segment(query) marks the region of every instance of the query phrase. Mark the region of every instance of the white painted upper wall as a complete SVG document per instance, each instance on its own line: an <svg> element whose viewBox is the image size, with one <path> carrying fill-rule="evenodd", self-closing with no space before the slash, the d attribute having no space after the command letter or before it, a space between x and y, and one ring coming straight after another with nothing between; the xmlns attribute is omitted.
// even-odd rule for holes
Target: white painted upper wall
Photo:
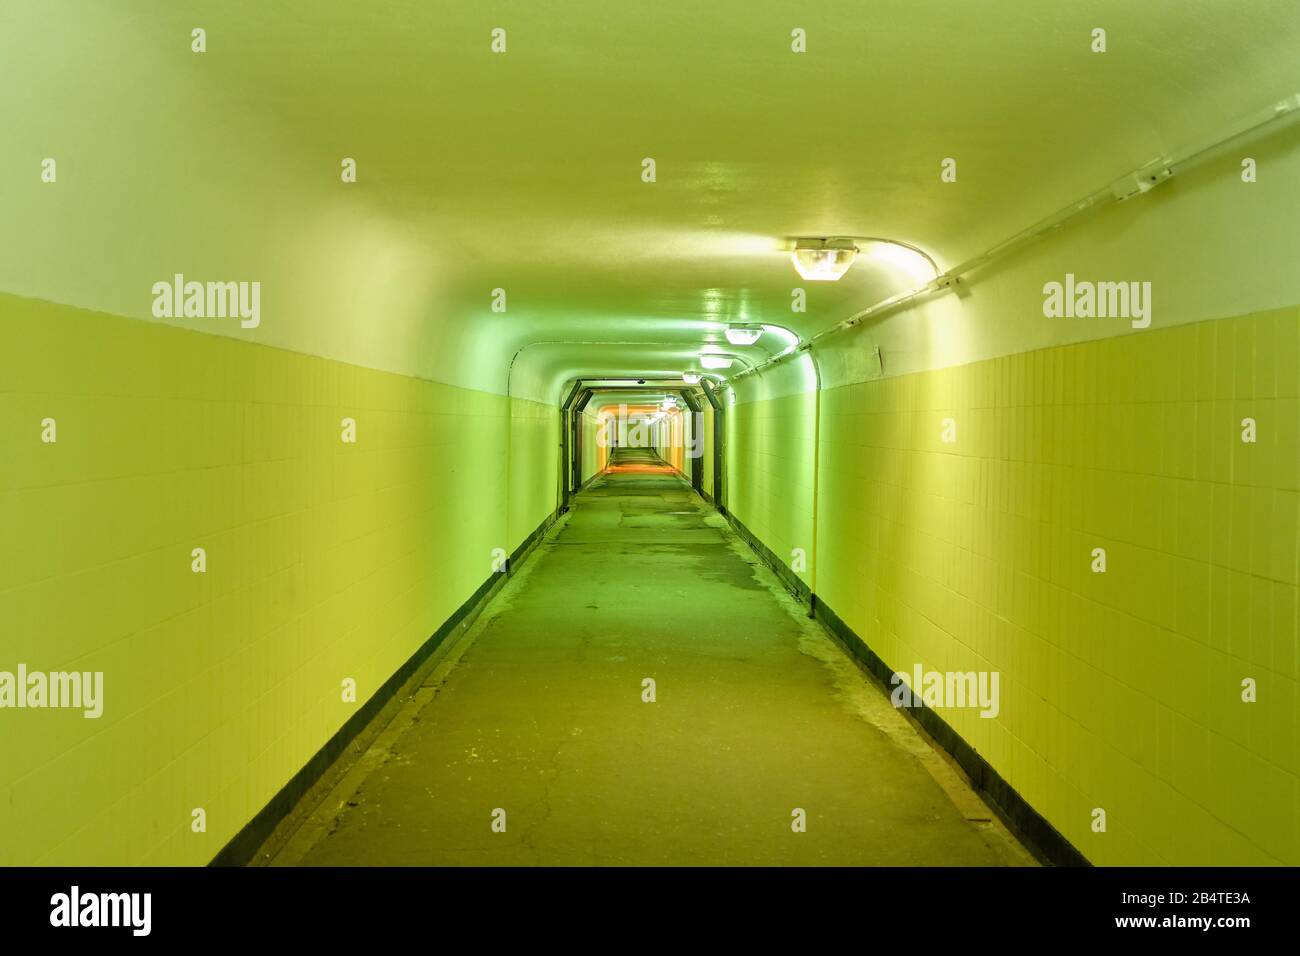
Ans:
<svg viewBox="0 0 1300 956"><path fill-rule="evenodd" d="M1044 285L1073 274L1077 281L1150 283L1150 329L1300 305L1300 232L1295 225L1300 208L1300 124L1292 123L1255 139L1235 144L1210 160L1136 198L1097 210L972 275L961 293L940 293L821 340L813 350L824 389L880 377L873 352L880 348L884 376L897 376L1086 340L1144 332L1122 318L1045 317ZM768 398L811 386L808 376L767 371L736 381L738 401ZM1242 181L1242 160L1255 159L1257 182Z"/></svg>
<svg viewBox="0 0 1300 956"><path fill-rule="evenodd" d="M887 295L898 284L861 262L843 281L810 288L807 313L790 313L789 239L799 235L883 236L918 244L947 267L1160 153L1180 149L1300 88L1300 6L1290 0L1178 0L968 4L937 0L781 4L731 0L618 5L596 0L495 10L448 2L370 6L337 0L138 0L128 5L89 0L11 0L0 6L0 290L551 403L573 374L677 371L735 320L788 325L807 338ZM1260 148L1260 181L1251 187L1199 186L1180 180L1093 225L1043 245L1044 266L981 277L966 300L941 299L843 338L884 348L888 373L1033 347L1076 333L1033 320L1041 280L1066 272L1151 273L1159 322L1227 313L1258 299L1294 301L1282 263L1291 255L1289 159ZM151 288L180 272L191 280L261 282L261 324L246 330L230 319L154 318ZM824 357L827 384L853 379L860 349L835 343ZM1245 276L1268 276L1269 294L1232 296ZM510 52L493 55L488 34L505 17ZM939 181L943 158L957 159L958 182ZM357 160L357 182L341 181L341 160ZM1093 29L1107 30L1107 52L1091 51ZM206 29L206 52L192 51L191 29ZM807 52L790 49L793 27L806 31ZM45 158L57 161L57 183L40 179ZM508 311L492 311L494 289L508 293ZM656 160L654 182L643 179L644 159Z"/></svg>

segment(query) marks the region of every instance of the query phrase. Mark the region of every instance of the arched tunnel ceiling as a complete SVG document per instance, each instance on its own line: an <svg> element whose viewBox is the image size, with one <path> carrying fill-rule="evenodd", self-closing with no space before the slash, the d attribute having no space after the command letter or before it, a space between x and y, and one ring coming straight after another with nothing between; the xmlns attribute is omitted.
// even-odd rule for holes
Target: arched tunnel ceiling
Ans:
<svg viewBox="0 0 1300 956"><path fill-rule="evenodd" d="M642 391L600 391L594 393L586 409L589 413L598 415L600 411L606 408L618 409L622 406L626 406L630 413L641 412L652 412L658 408L669 391L661 389ZM678 405L682 405L679 398Z"/></svg>
<svg viewBox="0 0 1300 956"><path fill-rule="evenodd" d="M509 385L511 393L525 395L579 378L674 379L680 382L682 371L692 370L713 380L724 378L784 350L788 340L773 333L765 333L755 345L746 347L730 345L725 341L701 346L689 340L678 343L660 341L647 337L643 342L633 338L620 338L608 343L593 341L538 342L523 346L514 359ZM705 346L713 353L733 361L732 368L707 371L701 368L699 357Z"/></svg>
<svg viewBox="0 0 1300 956"><path fill-rule="evenodd" d="M1200 141L1295 89L1300 7L1290 0L1227 6L1220 0L959 3L922 0L625 4L572 0L563 4L227 0L223 3L11 0L0 9L0 110L7 127L0 172L6 216L0 290L149 319L152 283L180 272L199 280L258 280L264 286L260 327L200 322L203 330L479 388L557 400L564 383L581 374L679 373L726 321L769 322L808 336L910 284L886 266L861 262L839 283L801 283L788 262L788 236L870 234L910 242L950 266L1153 157ZM60 159L57 187L38 181L44 156ZM942 158L958 159L958 183L940 183ZM808 287L807 312L790 311L793 286ZM341 158L357 159L358 182L340 182ZM1089 51L1092 28L1107 29L1108 52ZM207 53L190 52L192 28L207 30ZM506 53L491 53L491 30L506 29ZM793 28L806 30L807 53L791 52ZM656 183L640 179L645 157L656 160ZM492 312L492 290L506 290L506 312Z"/></svg>

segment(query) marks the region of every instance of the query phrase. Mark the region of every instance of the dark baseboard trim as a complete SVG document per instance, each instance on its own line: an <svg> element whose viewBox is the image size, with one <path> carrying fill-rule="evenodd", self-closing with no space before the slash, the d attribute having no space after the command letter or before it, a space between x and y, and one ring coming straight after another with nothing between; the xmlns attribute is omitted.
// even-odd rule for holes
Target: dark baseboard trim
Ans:
<svg viewBox="0 0 1300 956"><path fill-rule="evenodd" d="M1042 860L1056 866L1090 866L1089 860L1008 784L992 766L934 710L919 703L906 709L912 718L955 760L978 790ZM823 600L816 600L813 605L814 616L887 692L893 689L890 681L894 672Z"/></svg>
<svg viewBox="0 0 1300 956"><path fill-rule="evenodd" d="M552 513L528 535L512 553L507 562L507 572L511 573L516 569L516 565L524 559L558 519L559 513L557 511ZM464 605L455 614L460 615ZM480 590L484 587L480 584ZM493 578L489 578L490 583Z"/></svg>
<svg viewBox="0 0 1300 956"><path fill-rule="evenodd" d="M809 585L801 579L760 540L732 513L723 512L724 516L737 534L776 574L789 591L802 601L806 603L811 601L812 595Z"/></svg>
<svg viewBox="0 0 1300 956"><path fill-rule="evenodd" d="M436 651L446 638L463 624L471 621L527 556L555 521L558 515L552 512L515 550L507 562L507 572L491 574L475 591L342 726L236 835L213 858L208 866L243 866L250 862L280 824L345 751Z"/></svg>
<svg viewBox="0 0 1300 956"><path fill-rule="evenodd" d="M1092 866L1086 857L1025 799L963 738L934 710L919 703L904 709L958 764L976 788L1041 861L1056 866ZM731 527L777 575L788 588L810 605L810 613L888 694L893 688L890 681L895 672L869 647L867 643L760 541L734 515L723 512Z"/></svg>

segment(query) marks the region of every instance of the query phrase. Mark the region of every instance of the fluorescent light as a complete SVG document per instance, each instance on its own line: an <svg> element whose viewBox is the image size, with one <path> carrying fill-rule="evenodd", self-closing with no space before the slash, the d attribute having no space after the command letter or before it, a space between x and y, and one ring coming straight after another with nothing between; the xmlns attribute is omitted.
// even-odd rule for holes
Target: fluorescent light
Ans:
<svg viewBox="0 0 1300 956"><path fill-rule="evenodd" d="M692 385L698 384L700 382L701 378L700 374L691 372L682 372L682 379L685 384Z"/></svg>
<svg viewBox="0 0 1300 956"><path fill-rule="evenodd" d="M763 328L759 326L729 326L725 331L726 339L732 344L746 346L754 344L763 333Z"/></svg>
<svg viewBox="0 0 1300 956"><path fill-rule="evenodd" d="M803 279L814 281L836 281L846 273L856 257L858 249L850 239L799 239L792 254L792 260L797 271Z"/></svg>
<svg viewBox="0 0 1300 956"><path fill-rule="evenodd" d="M708 354L704 354L700 356L700 363L704 368L713 370L730 368L734 360L730 357Z"/></svg>

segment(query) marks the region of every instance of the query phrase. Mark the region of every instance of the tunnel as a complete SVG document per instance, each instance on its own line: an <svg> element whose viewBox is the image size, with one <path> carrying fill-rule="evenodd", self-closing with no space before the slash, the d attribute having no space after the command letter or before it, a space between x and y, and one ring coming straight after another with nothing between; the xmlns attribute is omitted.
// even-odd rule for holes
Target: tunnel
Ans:
<svg viewBox="0 0 1300 956"><path fill-rule="evenodd" d="M0 740L0 862L7 867L900 867L1034 869L1293 867L1300 863L1300 269L1300 11L1293 3L771 2L562 3L7 0L0 8L0 319Z"/></svg>

